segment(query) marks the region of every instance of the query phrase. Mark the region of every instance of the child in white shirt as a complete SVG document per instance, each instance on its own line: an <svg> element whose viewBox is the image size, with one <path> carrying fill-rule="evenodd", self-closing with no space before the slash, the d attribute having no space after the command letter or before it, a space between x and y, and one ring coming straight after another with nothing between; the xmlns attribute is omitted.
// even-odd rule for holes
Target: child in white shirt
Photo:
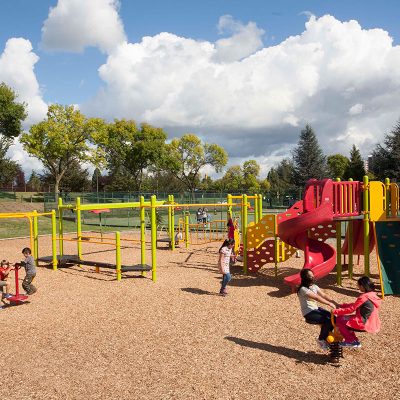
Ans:
<svg viewBox="0 0 400 400"><path fill-rule="evenodd" d="M230 268L230 260L232 256L232 251L235 243L233 239L226 239L219 250L219 261L218 263L220 272L223 274L221 285L220 294L225 297L227 294L226 286L231 279Z"/></svg>

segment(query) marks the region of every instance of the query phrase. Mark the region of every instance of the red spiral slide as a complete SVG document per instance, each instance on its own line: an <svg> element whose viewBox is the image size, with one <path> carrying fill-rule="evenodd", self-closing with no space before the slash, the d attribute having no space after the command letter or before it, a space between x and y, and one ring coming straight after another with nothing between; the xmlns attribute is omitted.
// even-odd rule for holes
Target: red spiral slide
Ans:
<svg viewBox="0 0 400 400"><path fill-rule="evenodd" d="M326 179L322 181L312 180L308 182L303 201L299 201L290 209L286 213L280 214L278 222L278 236L285 242L292 246L304 251L305 260L303 268L308 268L312 270L316 279L319 279L327 275L332 271L336 264L336 252L334 248L326 243L308 237L308 230L313 227L331 222L333 218L333 184L331 179ZM300 274L298 273L287 277L283 280L293 288L300 283Z"/></svg>

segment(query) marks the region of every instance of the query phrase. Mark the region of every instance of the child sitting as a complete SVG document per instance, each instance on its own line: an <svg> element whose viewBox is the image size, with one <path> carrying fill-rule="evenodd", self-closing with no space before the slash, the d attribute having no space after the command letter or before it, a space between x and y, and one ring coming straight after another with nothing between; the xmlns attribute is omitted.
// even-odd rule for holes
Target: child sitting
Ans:
<svg viewBox="0 0 400 400"><path fill-rule="evenodd" d="M8 276L11 269L10 263L6 260L2 260L0 264L0 285L2 292L2 299L6 299L12 296L9 292L10 292L10 283L8 280ZM6 291L4 292L4 287Z"/></svg>
<svg viewBox="0 0 400 400"><path fill-rule="evenodd" d="M335 308L337 303L333 300L314 283L314 275L311 269L303 268L300 273L301 281L300 285L297 291L298 298L299 298L302 315L307 323L314 324L321 324L320 333L317 342L323 350L329 349L326 340L330 332L333 328L331 321L331 313L327 310L318 306L318 303L324 304L333 309Z"/></svg>
<svg viewBox="0 0 400 400"><path fill-rule="evenodd" d="M32 255L31 254L31 249L26 247L22 251L22 253L25 257L25 261L21 263L24 267L26 272L26 275L22 283L22 286L26 292L27 295L31 295L37 291L36 287L32 284L32 282L36 275L36 268L34 259Z"/></svg>
<svg viewBox="0 0 400 400"><path fill-rule="evenodd" d="M381 303L381 300L374 291L376 286L374 284L368 277L364 276L358 279L358 287L362 294L357 299L354 303L345 304L341 304L338 309L333 310L333 314L338 317L336 319L336 324L345 340L340 344L345 347L356 348L360 348L361 344L354 331L365 331L371 333L375 333L379 332L381 323L380 322L378 311Z"/></svg>

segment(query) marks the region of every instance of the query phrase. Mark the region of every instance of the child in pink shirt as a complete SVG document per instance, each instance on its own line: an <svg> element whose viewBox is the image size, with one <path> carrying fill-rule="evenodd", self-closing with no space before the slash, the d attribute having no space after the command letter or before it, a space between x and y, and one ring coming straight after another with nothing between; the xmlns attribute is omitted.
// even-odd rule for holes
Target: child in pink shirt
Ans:
<svg viewBox="0 0 400 400"><path fill-rule="evenodd" d="M344 341L340 344L345 347L356 348L362 347L354 331L363 331L371 333L375 333L379 332L381 323L379 317L378 311L380 307L381 300L374 291L376 286L374 284L368 277L364 276L358 279L358 286L361 294L354 303L345 304L341 304L338 309L333 310L333 314L337 316L336 323L344 339Z"/></svg>

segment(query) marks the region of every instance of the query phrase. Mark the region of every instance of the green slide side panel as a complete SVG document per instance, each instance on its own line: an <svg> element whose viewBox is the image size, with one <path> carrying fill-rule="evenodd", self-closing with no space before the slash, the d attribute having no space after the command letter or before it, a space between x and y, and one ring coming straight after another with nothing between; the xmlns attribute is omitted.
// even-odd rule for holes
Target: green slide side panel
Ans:
<svg viewBox="0 0 400 400"><path fill-rule="evenodd" d="M400 256L400 221L391 222L376 222L377 245L381 264L383 285L385 294L400 294L400 262L399 264Z"/></svg>

